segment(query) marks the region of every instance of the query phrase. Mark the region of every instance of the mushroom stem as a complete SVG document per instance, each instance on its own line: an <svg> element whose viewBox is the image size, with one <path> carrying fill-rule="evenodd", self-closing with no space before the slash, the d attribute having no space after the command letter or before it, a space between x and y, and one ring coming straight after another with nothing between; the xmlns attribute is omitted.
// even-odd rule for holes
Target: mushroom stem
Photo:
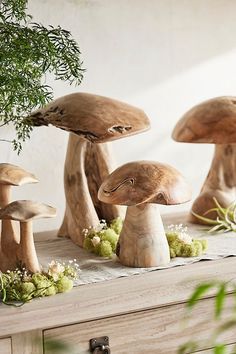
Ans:
<svg viewBox="0 0 236 354"><path fill-rule="evenodd" d="M13 264L16 259L16 252L17 246L19 242L19 237L16 232L12 221L10 220L2 220L1 237L1 249L4 254L6 259L9 258L8 270L9 269L11 269L11 265ZM0 208L3 208L10 203L11 195L11 186L9 185L1 185L0 192Z"/></svg>
<svg viewBox="0 0 236 354"><path fill-rule="evenodd" d="M0 192L0 207L2 208L6 206L9 202L11 197L11 186L9 185L1 185Z"/></svg>
<svg viewBox="0 0 236 354"><path fill-rule="evenodd" d="M121 263L124 265L132 267L153 267L165 265L170 262L170 255L169 248L160 214L158 208L155 204L140 204L142 205L128 206L123 228L121 232L118 244L117 253Z"/></svg>
<svg viewBox="0 0 236 354"><path fill-rule="evenodd" d="M41 268L39 264L35 248L33 234L32 221L28 221L26 222L20 222L20 231L21 235L20 248L21 256L20 258L23 266L28 270L34 273L42 271L41 270Z"/></svg>
<svg viewBox="0 0 236 354"><path fill-rule="evenodd" d="M70 237L78 246L83 246L84 236L82 231L90 226L95 226L99 223L99 219L103 219L110 221L120 215L119 207L106 205L98 200L97 195L100 185L105 178L111 173L112 167L110 148L108 144L94 144L74 134L70 134L67 151L64 173L64 181L66 201L66 209L63 222L58 233L59 236L63 236Z"/></svg>
<svg viewBox="0 0 236 354"><path fill-rule="evenodd" d="M236 144L216 144L215 147L215 151L214 156L211 167L201 190L200 194L194 202L191 210L200 215L203 215L207 211L212 208L216 206L214 202L213 197L215 197L222 207L228 207L236 198ZM208 218L215 219L217 215L214 211L206 215ZM197 218L193 215L191 215L191 221L198 223L204 223Z"/></svg>

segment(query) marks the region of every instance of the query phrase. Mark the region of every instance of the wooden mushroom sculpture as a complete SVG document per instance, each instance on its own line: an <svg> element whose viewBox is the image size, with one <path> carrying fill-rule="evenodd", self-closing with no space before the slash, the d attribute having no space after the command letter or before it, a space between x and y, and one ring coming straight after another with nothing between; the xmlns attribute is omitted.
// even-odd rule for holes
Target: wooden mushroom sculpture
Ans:
<svg viewBox="0 0 236 354"><path fill-rule="evenodd" d="M16 201L9 204L4 208L0 210L0 219L5 220L15 220L20 222L20 242L14 255L12 251L12 256L17 259L17 261L14 268L19 265L24 266L28 270L34 273L41 271L36 252L34 243L33 232L32 224L33 220L41 218L48 218L56 216L56 209L50 206L31 201L25 200L19 200L21 201Z"/></svg>
<svg viewBox="0 0 236 354"><path fill-rule="evenodd" d="M3 208L11 202L11 190L12 186L21 186L25 184L32 183L37 183L38 179L31 173L27 171L20 167L11 164L5 163L0 163L0 208ZM16 231L14 230L14 226L11 220L3 220L1 230L0 255L0 269L12 269L16 262L16 250L18 246L19 241L19 237Z"/></svg>
<svg viewBox="0 0 236 354"><path fill-rule="evenodd" d="M172 205L179 204L189 201L191 194L188 186L185 180L179 172L171 166L157 162L147 161L138 161L125 164L114 171L102 184L99 190L98 196L104 203L113 204L124 205L128 206L124 223L120 236L117 249L117 254L122 264L131 267L146 267L161 266L167 264L170 260L170 253L161 217L158 208L156 204Z"/></svg>
<svg viewBox="0 0 236 354"><path fill-rule="evenodd" d="M150 124L148 118L143 111L137 108L116 100L96 95L84 93L75 93L57 99L41 109L33 113L30 117L31 122L36 126L51 124L70 133L64 171L64 179L66 202L66 207L64 219L58 235L70 237L78 246L83 246L84 236L83 229L97 225L100 219L104 219L110 221L121 214L117 206L108 206L98 200L97 195L98 189L102 182L111 172L114 168L112 161L112 156L108 142L139 133L148 129Z"/></svg>
<svg viewBox="0 0 236 354"><path fill-rule="evenodd" d="M206 179L202 187L200 194L194 202L192 206L192 211L197 214L202 215L207 211L215 207L214 196L223 207L229 206L236 198L236 132L236 97L218 97L206 101L194 107L185 114L175 127L172 135L173 139L180 142L195 143L202 143L215 144L215 152L211 167ZM203 223L191 213L190 217L192 222ZM206 216L215 220L217 214L213 211Z"/></svg>

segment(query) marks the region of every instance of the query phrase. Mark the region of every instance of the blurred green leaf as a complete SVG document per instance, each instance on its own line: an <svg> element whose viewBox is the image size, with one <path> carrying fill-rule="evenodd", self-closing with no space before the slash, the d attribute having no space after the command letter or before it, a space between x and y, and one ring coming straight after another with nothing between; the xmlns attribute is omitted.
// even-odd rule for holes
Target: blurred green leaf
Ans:
<svg viewBox="0 0 236 354"><path fill-rule="evenodd" d="M223 310L223 306L226 298L226 285L227 284L223 283L219 286L219 289L216 295L215 304L215 317L218 318L219 318Z"/></svg>
<svg viewBox="0 0 236 354"><path fill-rule="evenodd" d="M190 353L197 350L198 349L198 345L197 343L193 341L190 341L186 343L179 348L177 354L185 354Z"/></svg>
<svg viewBox="0 0 236 354"><path fill-rule="evenodd" d="M215 332L216 336L221 334L226 331L234 327L236 327L236 319L231 319L218 326L218 327Z"/></svg>
<svg viewBox="0 0 236 354"><path fill-rule="evenodd" d="M217 354L226 354L226 345L222 344L217 344L214 348L214 352L212 353Z"/></svg>
<svg viewBox="0 0 236 354"><path fill-rule="evenodd" d="M197 286L195 290L189 299L187 303L187 307L190 308L192 308L198 301L199 300L206 294L208 290L216 286L216 282L210 282L208 283L204 283Z"/></svg>
<svg viewBox="0 0 236 354"><path fill-rule="evenodd" d="M60 340L55 340L49 339L44 341L44 351L51 354L65 354L65 353L69 354L73 354L74 352L74 351L73 347L69 344L65 342Z"/></svg>

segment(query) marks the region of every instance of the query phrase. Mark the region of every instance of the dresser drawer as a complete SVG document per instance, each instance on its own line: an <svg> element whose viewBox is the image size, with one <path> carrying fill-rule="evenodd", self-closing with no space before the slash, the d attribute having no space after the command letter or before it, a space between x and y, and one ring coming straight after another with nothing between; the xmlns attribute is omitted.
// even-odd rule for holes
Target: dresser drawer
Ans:
<svg viewBox="0 0 236 354"><path fill-rule="evenodd" d="M0 354L10 354L12 353L11 348L11 339L9 338L3 338L5 339L0 339Z"/></svg>
<svg viewBox="0 0 236 354"><path fill-rule="evenodd" d="M81 354L89 353L89 340L94 337L109 336L111 353L120 354L144 353L163 354L174 354L179 346L192 338L196 339L200 342L205 341L209 338L211 331L215 325L212 319L214 311L214 299L201 300L192 313L191 319L187 322L183 323L183 318L186 312L185 304L177 304L160 308L107 318L53 329L44 331L44 340L58 340L66 342L73 345L77 352ZM228 343L234 343L236 336L235 329L225 333L221 339ZM230 304L233 305L233 299L230 295L227 300L228 306L225 311L226 315L230 310ZM199 349L209 348L209 343L207 343ZM44 354L51 354L47 350ZM67 352L62 354L68 354Z"/></svg>

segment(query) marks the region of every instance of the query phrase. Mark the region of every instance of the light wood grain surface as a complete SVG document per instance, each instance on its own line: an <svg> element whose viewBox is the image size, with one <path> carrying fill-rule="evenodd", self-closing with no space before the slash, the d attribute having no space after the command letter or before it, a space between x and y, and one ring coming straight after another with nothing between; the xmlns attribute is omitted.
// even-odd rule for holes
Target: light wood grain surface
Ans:
<svg viewBox="0 0 236 354"><path fill-rule="evenodd" d="M42 331L40 330L35 330L37 331L26 332L14 334L12 337L12 353L15 354L44 354L43 351L43 343L42 345L43 340Z"/></svg>
<svg viewBox="0 0 236 354"><path fill-rule="evenodd" d="M11 338L3 338L5 339L1 339L0 342L0 354L11 354Z"/></svg>
<svg viewBox="0 0 236 354"><path fill-rule="evenodd" d="M77 287L69 293L41 299L35 300L21 308L14 308L3 305L0 306L0 330L1 336L5 336L20 332L43 328L47 328L97 319L165 306L167 305L185 302L192 292L194 287L201 281L206 281L214 279L219 279L227 281L235 279L236 258L229 258L218 261L202 262L191 265L187 267L179 267L145 274ZM214 292L210 294L213 296Z"/></svg>
<svg viewBox="0 0 236 354"><path fill-rule="evenodd" d="M110 340L110 344L111 352L117 354L141 354L145 353L162 354L176 354L179 347L190 339L198 340L199 348L209 348L213 345L209 340L210 335L217 324L213 321L214 305L213 299L205 299L193 310L192 315L188 321L184 322L183 319L186 313L185 304L178 304L171 306L165 306L156 310L142 311L134 314L119 316L102 320L94 321L76 325L45 331L44 339L56 339L73 344L80 354L88 353L89 344L89 340L95 337L108 336ZM236 332L235 327L233 330L225 332L221 339L227 343L235 340ZM230 313L234 302L233 296L228 298L226 310L225 311L226 315ZM66 351L61 354L67 354ZM49 354L46 350L45 354Z"/></svg>

